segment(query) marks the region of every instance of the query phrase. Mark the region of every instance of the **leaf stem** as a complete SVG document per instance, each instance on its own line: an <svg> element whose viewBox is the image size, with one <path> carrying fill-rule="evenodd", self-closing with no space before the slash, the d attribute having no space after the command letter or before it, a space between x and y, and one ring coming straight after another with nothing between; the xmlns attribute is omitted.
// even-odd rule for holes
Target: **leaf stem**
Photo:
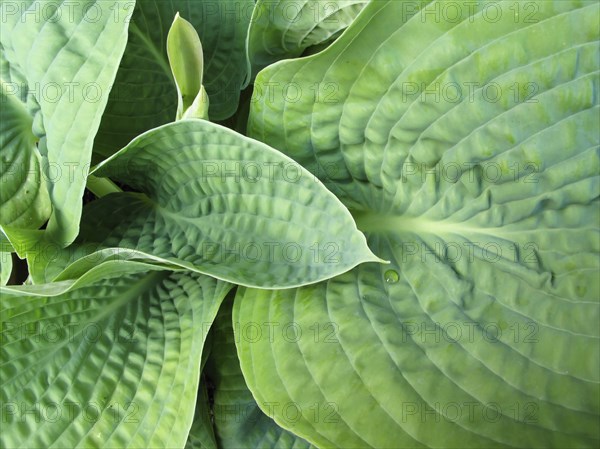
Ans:
<svg viewBox="0 0 600 449"><path fill-rule="evenodd" d="M108 178L103 178L97 177L93 175L89 175L87 180L86 187L95 195L99 198L107 195L111 193L122 192L122 190L112 181Z"/></svg>

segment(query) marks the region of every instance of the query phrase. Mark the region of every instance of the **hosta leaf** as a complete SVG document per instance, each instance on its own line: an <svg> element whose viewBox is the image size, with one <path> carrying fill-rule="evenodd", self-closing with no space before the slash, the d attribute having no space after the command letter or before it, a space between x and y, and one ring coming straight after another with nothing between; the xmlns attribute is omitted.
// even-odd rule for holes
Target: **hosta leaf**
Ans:
<svg viewBox="0 0 600 449"><path fill-rule="evenodd" d="M303 90L317 82L338 82L337 100L327 105L310 96L286 103L277 91L252 103L249 134L281 149L320 176L353 212L359 228L367 234L370 248L392 265L364 265L327 282L299 289L274 292L239 290L233 315L242 330L251 323L293 323L303 335L275 333L272 342L266 337L236 340L245 378L258 403L295 401L304 414L294 423L276 409L275 421L320 447L597 447L600 441L600 338L599 233L600 157L598 131L600 58L597 2L563 1L523 2L481 2L459 9L456 20L444 20L445 2L433 2L417 13L412 2L384 1L369 4L345 33L325 51L307 58L276 63L259 74L257 84L274 86L292 80ZM308 420L313 404L331 405L329 422Z"/></svg>
<svg viewBox="0 0 600 449"><path fill-rule="evenodd" d="M253 13L248 34L248 56L253 76L263 68L276 61L299 56L308 48L328 43L338 37L341 32L351 23L368 2L368 0L341 0L337 1L319 0L276 0L258 0Z"/></svg>
<svg viewBox="0 0 600 449"><path fill-rule="evenodd" d="M38 285L35 295L28 295L28 287L4 289L1 302L2 338L2 354L0 396L2 407L3 430L0 440L3 447L183 447L191 424L198 384L201 353L206 333L229 286L202 275L153 271L144 266L140 269L116 262L107 262L113 265L112 276L77 285L60 294L52 283L46 291Z"/></svg>
<svg viewBox="0 0 600 449"><path fill-rule="evenodd" d="M222 127L203 120L183 120L145 133L96 169L93 174L122 181L145 194L127 193L109 195L89 205L82 223L82 234L77 244L99 243L101 247L130 248L162 258L171 263L239 284L269 288L297 286L325 279L348 270L359 263L380 261L368 249L363 235L357 231L351 216L338 200L304 169L274 149Z"/></svg>
<svg viewBox="0 0 600 449"><path fill-rule="evenodd" d="M124 146L141 133L174 120L177 108L177 93L169 65L167 53L167 35L177 12L194 26L202 43L204 58L204 85L210 99L209 117L213 120L222 120L232 115L237 108L241 86L247 73L245 50L245 43L248 26L254 5L253 0L145 0L137 3L135 11L128 13L131 20L128 45L116 79L94 148L98 156L108 157Z"/></svg>
<svg viewBox="0 0 600 449"><path fill-rule="evenodd" d="M18 2L3 2L1 6L2 24L0 35L2 58L2 123L1 127L2 181L7 183L2 195L2 225L37 228L50 217L47 229L53 240L66 246L77 234L81 208L81 201L90 160L92 145L127 39L127 22L114 19L114 14L133 2L120 0L114 2L87 1L70 4L36 0Z"/></svg>
<svg viewBox="0 0 600 449"><path fill-rule="evenodd" d="M261 411L247 387L239 365L234 338L234 329L232 321L232 302L227 298L221 307L212 329L214 343L207 363L205 372L208 380L213 386L213 409L215 433L220 447L225 448L248 449L266 448L291 449L314 448L310 444L293 434L281 428L267 415ZM296 412L293 404L287 404L287 409L292 417Z"/></svg>

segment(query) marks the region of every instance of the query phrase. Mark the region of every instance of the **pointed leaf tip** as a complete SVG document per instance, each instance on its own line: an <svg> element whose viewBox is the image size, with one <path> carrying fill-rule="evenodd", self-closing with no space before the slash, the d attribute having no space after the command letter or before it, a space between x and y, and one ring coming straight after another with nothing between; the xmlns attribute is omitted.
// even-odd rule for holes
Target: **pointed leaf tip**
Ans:
<svg viewBox="0 0 600 449"><path fill-rule="evenodd" d="M176 119L191 118L208 119L208 97L202 84L204 67L203 60L203 51L200 39L193 25L181 17L177 11L167 37L167 54L170 66L176 86L178 95L178 105Z"/></svg>

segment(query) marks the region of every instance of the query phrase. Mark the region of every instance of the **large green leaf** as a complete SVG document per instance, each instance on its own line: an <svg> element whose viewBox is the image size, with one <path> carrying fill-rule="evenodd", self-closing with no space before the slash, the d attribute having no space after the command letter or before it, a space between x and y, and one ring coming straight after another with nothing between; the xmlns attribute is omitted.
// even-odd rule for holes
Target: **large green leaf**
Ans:
<svg viewBox="0 0 600 449"><path fill-rule="evenodd" d="M177 265L239 284L269 288L293 287L322 280L341 273L363 262L380 261L368 250L364 236L357 231L351 216L339 201L312 175L290 159L266 145L204 120L182 120L145 133L98 167L93 174L107 176L126 183L145 194L129 193L112 194L90 204L83 217L81 237L76 243L89 245L95 242L106 248L130 248L158 257Z"/></svg>
<svg viewBox="0 0 600 449"><path fill-rule="evenodd" d="M2 17L0 39L2 90L1 161L0 172L3 184L0 224L36 229L49 218L47 229L53 240L65 246L77 236L82 200L93 142L127 39L127 23L123 20L115 20L115 15L134 2L122 0L113 2L89 1L60 3L42 0L17 2L4 2L0 5Z"/></svg>
<svg viewBox="0 0 600 449"><path fill-rule="evenodd" d="M2 328L0 400L2 404L3 431L0 440L2 447L107 447L183 447L191 425L200 372L200 360L206 334L221 302L230 286L201 275L155 271L146 266L112 261L101 265L78 280L41 286L3 287L0 312ZM111 275L99 278L92 271L99 269Z"/></svg>
<svg viewBox="0 0 600 449"><path fill-rule="evenodd" d="M227 298L220 309L211 331L214 340L205 370L207 379L213 387L213 395L212 408L216 437L219 447L224 448L249 449L266 449L270 448L285 449L305 449L314 447L302 439L278 426L271 417L261 411L247 387L241 371L234 340L234 327L232 321L232 301ZM294 404L284 404L291 417L295 414Z"/></svg>
<svg viewBox="0 0 600 449"><path fill-rule="evenodd" d="M369 4L345 33L325 51L311 57L274 64L259 74L257 84L276 86L293 81L303 89L318 81L339 83L337 101L325 105L303 95L298 102L285 102L277 92L252 103L249 133L280 149L314 171L351 209L372 250L392 265L364 265L326 282L299 289L274 292L240 289L233 314L243 337L236 340L244 375L259 404L296 402L306 418L293 422L276 409L275 420L320 447L364 448L441 447L597 447L600 443L600 288L597 277L600 266L599 86L599 3L578 1L482 2L458 9L457 20L447 20L447 2L433 2L415 14L405 14L412 2L380 1ZM243 338L245 329L268 321L290 326L290 334L275 333L270 342L264 327L260 338ZM329 420L308 420L315 406L331 405Z"/></svg>
<svg viewBox="0 0 600 449"><path fill-rule="evenodd" d="M336 1L322 0L258 0L251 19L247 42L248 58L251 66L250 71L254 75L263 68L276 61L299 56L308 48L326 44L338 37L341 32L351 23L368 2L368 0L340 0Z"/></svg>
<svg viewBox="0 0 600 449"><path fill-rule="evenodd" d="M178 98L167 55L167 37L176 12L191 23L199 34L204 54L204 85L210 99L209 117L213 120L222 120L232 115L237 108L241 86L246 76L245 40L254 0L144 0L138 2L131 18L129 40L94 148L98 156L108 156L120 149L141 133L174 120L176 116Z"/></svg>

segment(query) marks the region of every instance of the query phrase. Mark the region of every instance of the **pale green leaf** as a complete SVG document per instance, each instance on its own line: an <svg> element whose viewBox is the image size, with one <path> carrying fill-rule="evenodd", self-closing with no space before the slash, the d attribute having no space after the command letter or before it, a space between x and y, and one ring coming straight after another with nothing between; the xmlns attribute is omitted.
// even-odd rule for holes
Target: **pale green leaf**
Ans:
<svg viewBox="0 0 600 449"><path fill-rule="evenodd" d="M258 0L253 13L248 34L247 48L250 67L253 77L263 68L279 60L298 57L308 48L326 46L341 34L356 17L368 2L368 0L339 0L335 1L323 0Z"/></svg>
<svg viewBox="0 0 600 449"><path fill-rule="evenodd" d="M0 396L2 404L3 430L0 440L3 447L105 447L184 447L191 424L200 371L200 359L206 333L229 286L201 275L152 271L147 268L129 270L127 264L121 264L120 270L112 270L112 276L68 289L61 293L50 283L46 292L39 285L37 296L27 296L28 287L3 289L0 313L2 324L2 354Z"/></svg>
<svg viewBox="0 0 600 449"><path fill-rule="evenodd" d="M88 175L86 184L86 188L92 192L95 196L99 198L107 195L113 193L121 192L123 190L107 178L99 178L92 175Z"/></svg>
<svg viewBox="0 0 600 449"><path fill-rule="evenodd" d="M297 334L275 333L271 342L264 330L259 339L237 341L243 374L258 404L296 402L303 412L302 419L292 422L276 409L275 421L321 448L496 447L597 447L600 442L600 287L597 274L600 269L600 138L598 134L600 86L599 3L578 1L480 2L460 9L457 20L443 20L446 2L431 2L419 13L409 1L372 1L340 38L323 52L306 58L276 63L259 74L257 84L278 86L293 79L303 91L316 83L337 82L336 100L328 104L308 95L289 103L276 89L271 97L254 97L248 133L284 151L314 172L351 209L373 252L392 262L389 266L366 264L326 282L293 290L274 292L240 289L233 314L241 329L255 323L275 322L296 328ZM316 422L308 419L315 403L330 419Z"/></svg>
<svg viewBox="0 0 600 449"><path fill-rule="evenodd" d="M2 224L7 225L34 228L43 223L50 213L50 201L52 208L47 230L53 240L63 245L70 243L77 234L84 188L91 155L92 145L127 39L127 23L123 20L115 20L114 14L135 2L125 0L76 2L69 4L38 0L3 2L0 6L2 21L0 36L2 58L2 101L7 103L0 130L2 137L2 176L10 175L11 180L6 199L2 198Z"/></svg>
<svg viewBox="0 0 600 449"><path fill-rule="evenodd" d="M170 66L177 89L178 103L176 119L191 118L208 119L208 97L202 85L203 75L203 54L201 42L194 27L177 13L167 36L167 53Z"/></svg>
<svg viewBox="0 0 600 449"><path fill-rule="evenodd" d="M238 284L267 288L292 287L322 280L346 271L360 263L381 261L368 250L364 236L356 230L352 217L339 201L313 176L293 161L272 148L225 128L203 120L182 120L145 133L96 169L93 174L122 181L145 194L129 193L108 195L90 204L86 211L78 244L98 243L103 248L130 248L164 259L171 263Z"/></svg>

